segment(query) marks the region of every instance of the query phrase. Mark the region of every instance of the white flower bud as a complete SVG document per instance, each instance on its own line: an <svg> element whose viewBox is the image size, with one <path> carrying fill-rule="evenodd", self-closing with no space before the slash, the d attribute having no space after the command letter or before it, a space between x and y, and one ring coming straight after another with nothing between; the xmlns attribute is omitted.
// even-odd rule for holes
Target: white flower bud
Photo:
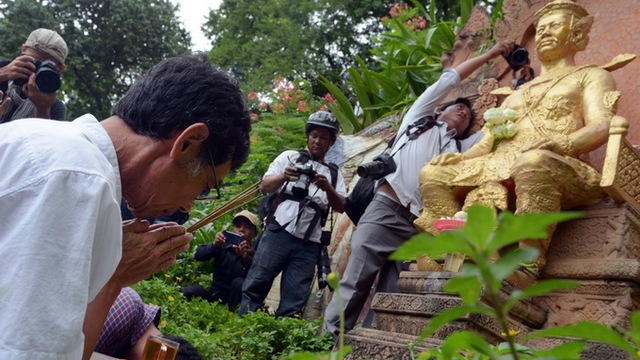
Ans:
<svg viewBox="0 0 640 360"><path fill-rule="evenodd" d="M464 211L457 211L459 212L455 213L453 218L456 219L466 221L467 219L467 213Z"/></svg>
<svg viewBox="0 0 640 360"><path fill-rule="evenodd" d="M490 132L494 137L495 138L502 138L503 136L504 129L504 125L496 125L492 127L491 126Z"/></svg>
<svg viewBox="0 0 640 360"><path fill-rule="evenodd" d="M511 122L515 121L518 115L518 112L512 109L508 108L507 108L503 110L503 114L507 121L511 121Z"/></svg>
<svg viewBox="0 0 640 360"><path fill-rule="evenodd" d="M493 108L486 110L483 115L483 117L487 124L490 126L502 124L506 121L502 109L498 108Z"/></svg>
<svg viewBox="0 0 640 360"><path fill-rule="evenodd" d="M510 138L514 137L517 131L516 124L513 122L507 122L504 126L504 137L506 138Z"/></svg>

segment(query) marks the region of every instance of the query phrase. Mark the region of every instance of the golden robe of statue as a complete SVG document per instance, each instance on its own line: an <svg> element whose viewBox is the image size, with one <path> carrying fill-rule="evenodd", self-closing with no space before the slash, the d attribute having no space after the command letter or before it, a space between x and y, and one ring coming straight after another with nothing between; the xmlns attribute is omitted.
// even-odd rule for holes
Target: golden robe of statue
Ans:
<svg viewBox="0 0 640 360"><path fill-rule="evenodd" d="M604 195L599 185L600 175L586 162L588 153L606 142L611 118L615 113L619 95L609 72L596 66L577 66L574 61L575 54L586 47L593 18L580 6L568 0L557 0L549 3L536 13L536 49L542 68L540 76L525 84L505 99L501 107L513 109L517 112L515 137L497 140L485 127L482 141L463 154L444 154L432 160L420 173L420 189L423 199L423 214L414 223L419 230L434 233L433 221L442 217L451 216L461 209L477 204L489 205L502 210L515 208L515 213L536 212L553 212L599 201ZM549 242L543 241L522 242L521 246L536 246L540 251L538 265L543 267Z"/></svg>

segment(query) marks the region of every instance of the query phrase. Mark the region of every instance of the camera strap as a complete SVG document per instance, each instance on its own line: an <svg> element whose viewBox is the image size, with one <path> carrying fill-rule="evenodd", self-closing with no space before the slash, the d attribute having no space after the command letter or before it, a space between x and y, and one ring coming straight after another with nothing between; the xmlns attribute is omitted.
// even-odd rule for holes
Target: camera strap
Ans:
<svg viewBox="0 0 640 360"><path fill-rule="evenodd" d="M393 157L405 146L411 141L419 138L423 134L427 131L431 129L435 126L440 127L443 125L438 123L434 117L430 115L428 115L416 120L413 124L408 125L407 129L399 136L406 135L408 139L395 151L389 156ZM389 147L389 148L393 147L393 142ZM415 128L415 131L410 131Z"/></svg>

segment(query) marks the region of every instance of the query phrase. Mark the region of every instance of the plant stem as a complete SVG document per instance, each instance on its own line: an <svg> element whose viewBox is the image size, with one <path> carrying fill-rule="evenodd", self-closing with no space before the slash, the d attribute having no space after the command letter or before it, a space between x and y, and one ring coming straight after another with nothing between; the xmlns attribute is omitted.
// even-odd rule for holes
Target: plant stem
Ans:
<svg viewBox="0 0 640 360"><path fill-rule="evenodd" d="M344 346L345 321L344 308L343 300L339 291L339 287L338 286L335 290L335 296L337 296L338 302L338 306L340 310L340 321L339 344L339 358L343 360L343 354L342 354Z"/></svg>

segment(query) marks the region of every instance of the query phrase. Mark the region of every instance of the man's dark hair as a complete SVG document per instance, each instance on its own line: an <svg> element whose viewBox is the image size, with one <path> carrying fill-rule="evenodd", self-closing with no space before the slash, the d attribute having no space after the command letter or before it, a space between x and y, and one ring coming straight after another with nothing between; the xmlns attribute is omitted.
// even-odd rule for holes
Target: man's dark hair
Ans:
<svg viewBox="0 0 640 360"><path fill-rule="evenodd" d="M172 335L163 335L164 338L178 342L180 344L176 356L175 360L203 360L203 358L198 352L195 347L191 344L184 338Z"/></svg>
<svg viewBox="0 0 640 360"><path fill-rule="evenodd" d="M230 160L232 169L236 169L246 161L250 146L249 134L251 127L249 113L242 94L235 80L226 73L209 63L205 55L201 53L193 55L169 58L154 66L136 81L112 109L112 115L116 115L123 119L135 133L159 140L169 139L176 131L181 131L195 123L201 122L208 125L210 133L199 156L202 164L210 164L209 151L216 165L223 164Z"/></svg>

